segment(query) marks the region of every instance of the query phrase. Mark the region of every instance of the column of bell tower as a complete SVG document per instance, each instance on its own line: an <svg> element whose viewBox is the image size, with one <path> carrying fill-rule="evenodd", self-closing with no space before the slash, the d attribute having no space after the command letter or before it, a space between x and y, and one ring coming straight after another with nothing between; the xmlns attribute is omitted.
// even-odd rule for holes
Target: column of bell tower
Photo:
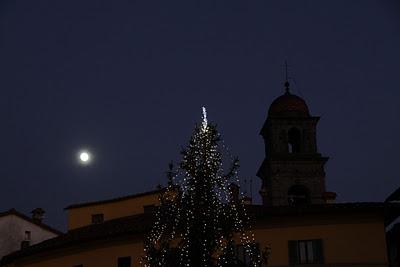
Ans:
<svg viewBox="0 0 400 267"><path fill-rule="evenodd" d="M325 188L325 175L324 166L328 159L319 153L317 148L316 127L320 117L311 116L306 102L301 98L289 92L289 83L285 82L286 92L281 96L274 100L269 109L267 118L261 130L260 134L263 138L265 143L265 158L257 174L262 179L262 187L260 192L263 200L263 204L269 206L301 205L312 204L322 204L327 202Z"/></svg>

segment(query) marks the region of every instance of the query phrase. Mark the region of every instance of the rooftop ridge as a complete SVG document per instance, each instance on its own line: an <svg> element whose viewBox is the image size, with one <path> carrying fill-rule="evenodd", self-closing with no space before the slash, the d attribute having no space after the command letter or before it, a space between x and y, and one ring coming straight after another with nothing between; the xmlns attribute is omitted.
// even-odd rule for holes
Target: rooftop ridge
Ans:
<svg viewBox="0 0 400 267"><path fill-rule="evenodd" d="M143 213L109 220L102 223L85 226L71 230L66 233L56 237L31 246L23 250L13 252L3 257L0 261L0 266L4 266L12 262L16 259L44 253L50 253L55 250L79 244L88 243L98 240L106 240L122 238L130 238L133 236L142 235L147 231L151 229L154 214L150 214ZM318 204L300 207L286 206L281 206L267 207L260 205L247 205L248 212L252 220L266 219L270 216L295 215L303 214L330 213L342 212L345 214L351 214L355 211L360 212L376 212L387 218L388 222L394 219L400 212L400 203L368 202L343 202L345 203Z"/></svg>
<svg viewBox="0 0 400 267"><path fill-rule="evenodd" d="M44 223L40 222L37 221L26 215L21 212L18 211L14 208L12 208L8 210L3 212L0 212L0 217L6 216L9 215L13 215L21 218L46 230L54 233L58 235L60 235L64 233Z"/></svg>
<svg viewBox="0 0 400 267"><path fill-rule="evenodd" d="M66 210L84 207L89 206L102 204L115 202L124 200L132 198L140 197L153 194L160 193L166 189L155 189L157 190L148 191L134 194L118 197L102 200L86 202L74 204L72 204L64 208L64 210Z"/></svg>

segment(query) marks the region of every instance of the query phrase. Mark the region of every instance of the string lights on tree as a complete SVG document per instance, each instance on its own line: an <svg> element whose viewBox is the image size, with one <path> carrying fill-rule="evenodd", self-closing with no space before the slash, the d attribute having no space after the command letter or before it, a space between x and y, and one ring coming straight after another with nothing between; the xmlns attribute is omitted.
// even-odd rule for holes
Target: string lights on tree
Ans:
<svg viewBox="0 0 400 267"><path fill-rule="evenodd" d="M145 239L144 248L145 255L142 259L142 266L149 267L195 267L260 266L261 258L248 223L249 219L244 206L243 195L239 195L239 185L238 171L239 163L237 158L228 156L229 166L224 168L226 160L224 155L229 154L215 125L208 122L206 110L203 106L203 120L201 126L196 126L193 134L186 148L181 151L182 158L176 169L171 162L167 174L168 184L160 196L160 205L157 210L153 228ZM238 247L242 247L246 258L238 256Z"/></svg>

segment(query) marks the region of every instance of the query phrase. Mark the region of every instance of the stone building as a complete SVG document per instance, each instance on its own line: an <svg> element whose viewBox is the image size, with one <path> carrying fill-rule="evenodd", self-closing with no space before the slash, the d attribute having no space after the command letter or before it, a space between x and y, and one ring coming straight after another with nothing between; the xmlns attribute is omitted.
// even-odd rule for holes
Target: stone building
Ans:
<svg viewBox="0 0 400 267"><path fill-rule="evenodd" d="M328 159L320 154L317 147L317 124L320 118L316 116L311 116L307 104L302 98L290 93L289 88L289 82L285 82L286 92L284 94L273 101L269 109L267 118L262 128L260 133L264 139L265 145L265 158L257 174L262 180L262 184L261 193L264 205L269 206L277 206L297 204L322 204L335 199L335 194L330 192L326 192L325 183L325 175L324 166Z"/></svg>

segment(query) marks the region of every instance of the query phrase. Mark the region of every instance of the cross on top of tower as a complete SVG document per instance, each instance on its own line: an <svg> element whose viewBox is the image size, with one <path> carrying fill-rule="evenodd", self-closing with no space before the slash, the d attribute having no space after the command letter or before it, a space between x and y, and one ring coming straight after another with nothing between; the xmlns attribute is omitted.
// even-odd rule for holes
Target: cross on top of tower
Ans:
<svg viewBox="0 0 400 267"><path fill-rule="evenodd" d="M290 94L289 89L290 84L289 83L288 78L289 80L288 73L288 65L286 59L285 61L285 82L284 84L286 93L289 94Z"/></svg>

